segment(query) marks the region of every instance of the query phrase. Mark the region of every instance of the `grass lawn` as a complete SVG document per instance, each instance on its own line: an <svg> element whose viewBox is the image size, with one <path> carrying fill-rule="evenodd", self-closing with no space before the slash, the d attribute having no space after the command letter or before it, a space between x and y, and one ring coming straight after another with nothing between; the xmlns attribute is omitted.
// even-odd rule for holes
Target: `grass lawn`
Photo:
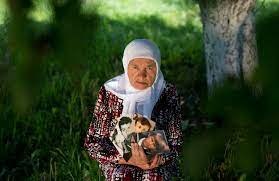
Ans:
<svg viewBox="0 0 279 181"><path fill-rule="evenodd" d="M26 36L37 37L36 32L43 35L56 30L66 38L62 41L54 32L54 42L63 42L57 46L66 45L61 54L56 52L43 58L39 56L33 57L31 51L44 49L35 49L39 46L24 50L11 57L10 63L13 68L9 73L6 80L0 76L0 180L97 180L100 175L97 163L89 158L83 147L83 140L89 123L92 118L91 110L94 105L99 87L108 79L122 73L122 54L126 44L136 38L149 38L158 44L162 55L162 70L167 81L175 83L181 96L184 125L184 132L187 136L187 120L199 116L203 113L203 104L206 100L205 61L203 56L202 29L198 5L191 0L187 1L179 0L85 0L81 7L82 15L87 16L96 11L98 15L98 27L88 26L72 27L73 31L60 25L58 31L53 24L54 12L47 0L39 0L34 3L27 17L30 24L17 32L24 34L23 39L16 39L8 45L14 47L25 45ZM24 56L42 61L41 67L33 67L31 77L38 82L38 86L28 85L24 88L19 88L13 76L13 70L20 68L21 60ZM9 15L4 1L0 1L0 63L4 60L7 53L7 24L5 20ZM276 0L259 0L258 7L258 18L264 17L268 12L278 8ZM227 153L222 155L227 162L222 167L218 166L205 170L205 174L218 173L225 170L227 174L242 175L233 173L230 163L231 155ZM82 73L78 74L71 72L71 64L64 63L61 59L72 60L78 63L82 62ZM278 173L278 166L274 165L269 173L261 173L268 178L272 178L274 174ZM83 43L84 51L74 54L76 48L75 43ZM74 20L77 16L70 14L68 21L81 25ZM182 155L182 161L187 160L187 155ZM181 167L182 172L187 172L187 169ZM64 18L59 25L68 20ZM69 65L69 69L64 67L64 65ZM227 168L220 171L224 167Z"/></svg>

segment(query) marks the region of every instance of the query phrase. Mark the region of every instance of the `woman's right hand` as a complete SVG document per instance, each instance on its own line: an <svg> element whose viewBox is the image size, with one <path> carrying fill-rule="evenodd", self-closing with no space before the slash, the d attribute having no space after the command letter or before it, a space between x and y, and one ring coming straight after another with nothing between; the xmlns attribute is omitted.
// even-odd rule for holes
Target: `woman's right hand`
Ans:
<svg viewBox="0 0 279 181"><path fill-rule="evenodd" d="M144 168L148 166L149 164L149 162L145 153L142 147L137 144L132 142L131 145L131 156L129 160L128 159L128 163L133 164L131 165L137 166L141 168Z"/></svg>
<svg viewBox="0 0 279 181"><path fill-rule="evenodd" d="M134 139L132 137L131 147L131 151L132 153L130 158L127 163L123 158L120 159L118 163L121 164L128 164L136 166L144 170L151 169L159 166L159 160L160 162L158 155L156 155L151 159L151 163L148 159L142 147L135 143Z"/></svg>

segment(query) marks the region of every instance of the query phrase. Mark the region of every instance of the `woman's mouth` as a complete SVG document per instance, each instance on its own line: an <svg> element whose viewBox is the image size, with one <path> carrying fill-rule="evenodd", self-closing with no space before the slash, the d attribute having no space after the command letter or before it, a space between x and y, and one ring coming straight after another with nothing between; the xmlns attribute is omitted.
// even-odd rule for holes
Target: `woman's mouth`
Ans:
<svg viewBox="0 0 279 181"><path fill-rule="evenodd" d="M146 82L136 81L136 83L144 85L148 85L147 84Z"/></svg>

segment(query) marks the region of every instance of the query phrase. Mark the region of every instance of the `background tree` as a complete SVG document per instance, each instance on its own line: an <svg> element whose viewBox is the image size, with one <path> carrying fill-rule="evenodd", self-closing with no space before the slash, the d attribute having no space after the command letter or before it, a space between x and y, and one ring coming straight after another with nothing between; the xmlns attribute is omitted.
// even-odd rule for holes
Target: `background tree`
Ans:
<svg viewBox="0 0 279 181"><path fill-rule="evenodd" d="M209 91L214 87L221 83L226 79L231 77L247 81L251 80L251 77L254 72L258 64L255 28L255 12L256 0L200 0L199 5L201 13L203 28L204 49L206 62L207 80Z"/></svg>

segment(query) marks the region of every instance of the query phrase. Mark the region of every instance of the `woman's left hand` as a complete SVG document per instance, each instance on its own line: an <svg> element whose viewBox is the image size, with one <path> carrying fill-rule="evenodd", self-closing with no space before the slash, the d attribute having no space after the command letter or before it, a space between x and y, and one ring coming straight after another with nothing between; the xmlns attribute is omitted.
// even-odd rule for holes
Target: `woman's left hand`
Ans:
<svg viewBox="0 0 279 181"><path fill-rule="evenodd" d="M152 169L157 167L160 166L162 157L157 154L155 155L154 155L150 161L149 167L146 169Z"/></svg>
<svg viewBox="0 0 279 181"><path fill-rule="evenodd" d="M163 158L163 157L156 154L157 155L154 155L150 161L150 163L146 164L132 164L130 160L127 162L122 158L120 159L118 163L121 164L129 164L140 167L141 169L145 170L152 169L158 167L164 163Z"/></svg>

